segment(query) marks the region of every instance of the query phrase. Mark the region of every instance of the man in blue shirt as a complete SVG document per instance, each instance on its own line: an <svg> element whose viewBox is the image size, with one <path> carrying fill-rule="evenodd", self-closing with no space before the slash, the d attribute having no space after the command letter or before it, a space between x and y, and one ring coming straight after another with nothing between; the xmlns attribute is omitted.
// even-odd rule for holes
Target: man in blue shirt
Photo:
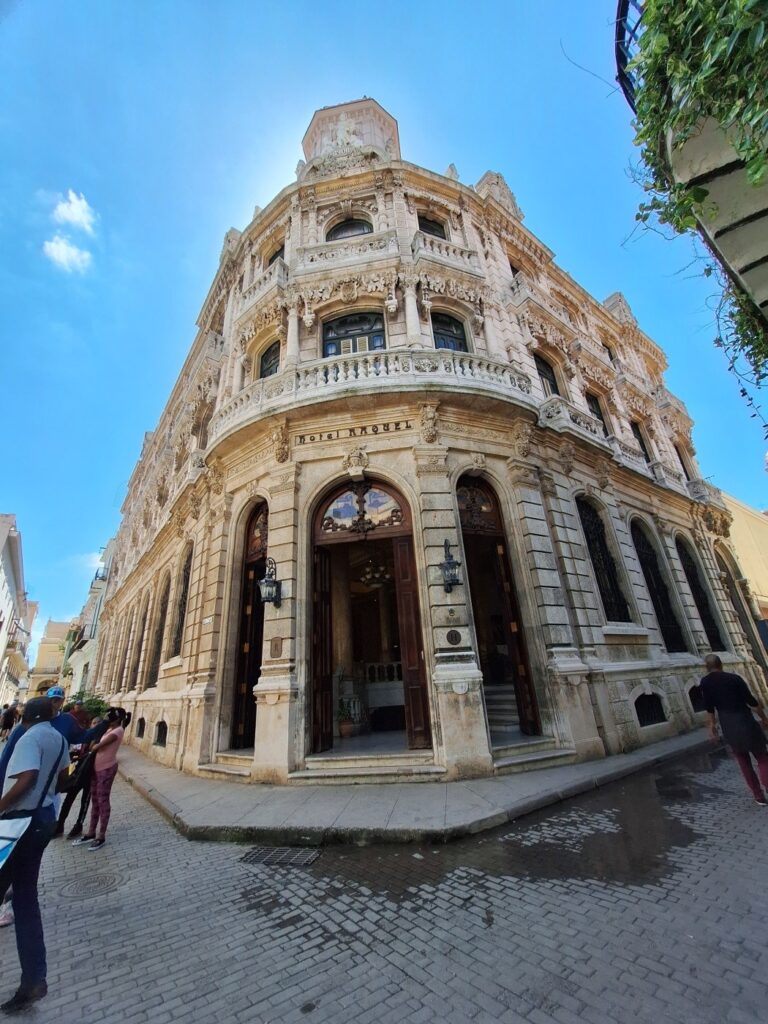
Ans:
<svg viewBox="0 0 768 1024"><path fill-rule="evenodd" d="M21 982L15 995L0 1007L5 1013L16 1013L47 994L47 962L37 888L41 860L55 824L54 796L58 779L65 773L69 765L68 743L51 725L53 707L50 698L33 698L26 703L22 720L26 728L10 759L0 801L0 816L31 817L31 822L0 869L0 891L4 892L12 885L18 957L21 965Z"/></svg>

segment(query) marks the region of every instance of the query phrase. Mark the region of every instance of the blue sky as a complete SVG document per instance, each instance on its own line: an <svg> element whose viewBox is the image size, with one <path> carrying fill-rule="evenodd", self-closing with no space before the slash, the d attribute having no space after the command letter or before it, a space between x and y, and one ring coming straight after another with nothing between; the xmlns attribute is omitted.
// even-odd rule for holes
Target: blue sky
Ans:
<svg viewBox="0 0 768 1024"><path fill-rule="evenodd" d="M600 300L618 289L625 293L641 325L669 354L668 386L685 400L696 423L694 438L704 476L748 503L766 507L765 444L711 340L716 333L709 307L712 285L690 268L691 243L633 231L639 192L628 171L635 158L628 107L613 83L613 0L451 3L263 3L228 0L78 0L0 0L0 368L6 441L0 488L0 511L16 513L22 534L28 592L41 603L40 620L72 617L84 601L99 547L116 531L125 488L146 430L153 429L187 352L227 228L246 226L254 210L293 179L302 137L315 108L370 94L398 119L404 158L440 172L454 161L464 182L474 183L487 168L503 172L526 215L525 224L555 252L557 261Z"/></svg>

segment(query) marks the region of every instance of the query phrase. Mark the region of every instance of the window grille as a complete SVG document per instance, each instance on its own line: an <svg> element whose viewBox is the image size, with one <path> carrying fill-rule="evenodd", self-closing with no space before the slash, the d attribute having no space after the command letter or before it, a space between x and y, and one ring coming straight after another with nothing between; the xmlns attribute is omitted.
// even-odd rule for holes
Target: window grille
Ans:
<svg viewBox="0 0 768 1024"><path fill-rule="evenodd" d="M583 498L576 498L576 504L584 532L590 557L593 567L606 619L613 622L632 622L628 603L622 590L615 561L608 546L604 522L599 512L590 502Z"/></svg>
<svg viewBox="0 0 768 1024"><path fill-rule="evenodd" d="M709 644L713 651L721 651L726 649L723 639L712 611L708 595L700 577L697 564L683 540L677 539L676 547L690 589L697 609L706 633Z"/></svg>
<svg viewBox="0 0 768 1024"><path fill-rule="evenodd" d="M681 626L674 611L667 586L660 567L656 550L641 525L635 520L631 529L632 538L666 649L671 653L688 651Z"/></svg>

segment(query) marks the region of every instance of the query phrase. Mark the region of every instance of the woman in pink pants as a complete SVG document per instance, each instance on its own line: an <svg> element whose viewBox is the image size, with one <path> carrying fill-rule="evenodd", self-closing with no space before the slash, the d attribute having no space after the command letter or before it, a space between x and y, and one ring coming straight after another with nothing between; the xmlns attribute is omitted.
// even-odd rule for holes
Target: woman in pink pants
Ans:
<svg viewBox="0 0 768 1024"><path fill-rule="evenodd" d="M117 771L117 753L124 736L123 717L119 709L110 708L106 715L109 726L101 741L91 748L95 753L94 773L91 788L91 813L88 833L75 840L74 845L88 844L89 851L99 850L104 844L111 810L110 797L111 790Z"/></svg>

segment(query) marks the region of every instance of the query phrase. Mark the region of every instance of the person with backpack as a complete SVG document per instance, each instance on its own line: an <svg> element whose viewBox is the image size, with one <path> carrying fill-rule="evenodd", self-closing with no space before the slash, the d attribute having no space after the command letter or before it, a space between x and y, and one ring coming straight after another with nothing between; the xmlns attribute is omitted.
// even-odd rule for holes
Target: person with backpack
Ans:
<svg viewBox="0 0 768 1024"><path fill-rule="evenodd" d="M0 1007L6 1013L17 1013L47 994L47 960L38 894L38 880L41 861L55 824L54 797L58 780L63 778L69 765L67 740L50 725L54 710L50 699L41 697L28 700L21 720L26 729L16 745L8 764L0 800L0 893L4 894L12 885L17 948L21 969L21 981L15 994Z"/></svg>

